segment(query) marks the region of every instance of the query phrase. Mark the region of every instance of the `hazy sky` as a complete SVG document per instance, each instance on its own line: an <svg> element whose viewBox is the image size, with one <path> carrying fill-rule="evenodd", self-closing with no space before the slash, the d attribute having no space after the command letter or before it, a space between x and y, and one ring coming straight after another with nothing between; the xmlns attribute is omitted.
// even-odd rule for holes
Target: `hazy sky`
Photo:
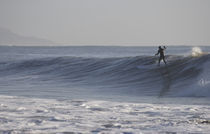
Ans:
<svg viewBox="0 0 210 134"><path fill-rule="evenodd" d="M12 31L21 35L39 37L51 40L57 43L75 45L154 45L158 44L171 45L210 45L210 0L0 0L0 27L9 29Z"/></svg>

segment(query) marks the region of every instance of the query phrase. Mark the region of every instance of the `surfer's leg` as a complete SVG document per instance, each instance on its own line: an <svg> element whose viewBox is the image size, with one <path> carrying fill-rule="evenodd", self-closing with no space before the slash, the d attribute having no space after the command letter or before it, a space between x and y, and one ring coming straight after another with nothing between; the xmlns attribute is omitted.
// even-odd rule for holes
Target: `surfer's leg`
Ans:
<svg viewBox="0 0 210 134"><path fill-rule="evenodd" d="M159 67L160 65L161 57L160 56L158 63Z"/></svg>
<svg viewBox="0 0 210 134"><path fill-rule="evenodd" d="M163 57L163 60L166 65L165 57Z"/></svg>

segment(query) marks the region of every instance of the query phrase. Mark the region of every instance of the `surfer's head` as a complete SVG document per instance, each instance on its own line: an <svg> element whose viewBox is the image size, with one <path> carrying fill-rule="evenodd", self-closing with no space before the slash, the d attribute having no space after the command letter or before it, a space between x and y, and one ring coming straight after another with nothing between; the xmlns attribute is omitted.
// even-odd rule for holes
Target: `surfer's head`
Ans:
<svg viewBox="0 0 210 134"><path fill-rule="evenodd" d="M161 49L161 46L157 47L160 49Z"/></svg>

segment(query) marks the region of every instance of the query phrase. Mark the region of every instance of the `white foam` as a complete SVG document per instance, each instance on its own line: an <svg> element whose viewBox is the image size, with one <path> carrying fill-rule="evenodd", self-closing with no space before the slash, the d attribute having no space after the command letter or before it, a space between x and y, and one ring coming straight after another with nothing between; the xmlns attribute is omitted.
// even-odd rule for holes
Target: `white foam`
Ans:
<svg viewBox="0 0 210 134"><path fill-rule="evenodd" d="M158 104L136 103L128 103L104 101L78 101L74 100L62 101L46 99L41 99L18 97L0 96L1 105L0 106L0 133L12 132L13 133L62 133L66 132L83 133L158 133L168 133L172 132L183 133L206 133L210 132L210 128L208 122L210 118L210 105L191 105L169 104Z"/></svg>
<svg viewBox="0 0 210 134"><path fill-rule="evenodd" d="M202 55L203 53L200 47L193 47L191 51L192 56L195 57Z"/></svg>

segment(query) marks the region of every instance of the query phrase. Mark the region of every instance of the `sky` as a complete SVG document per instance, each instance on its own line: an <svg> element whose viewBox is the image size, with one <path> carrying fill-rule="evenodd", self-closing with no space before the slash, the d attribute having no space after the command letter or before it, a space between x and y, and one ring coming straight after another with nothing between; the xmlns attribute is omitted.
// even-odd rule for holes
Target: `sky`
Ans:
<svg viewBox="0 0 210 134"><path fill-rule="evenodd" d="M134 46L163 44L164 45L210 45L210 0L0 0L0 27L8 29L15 33L25 36L30 36L47 39L52 41L56 44L75 45L130 45Z"/></svg>

